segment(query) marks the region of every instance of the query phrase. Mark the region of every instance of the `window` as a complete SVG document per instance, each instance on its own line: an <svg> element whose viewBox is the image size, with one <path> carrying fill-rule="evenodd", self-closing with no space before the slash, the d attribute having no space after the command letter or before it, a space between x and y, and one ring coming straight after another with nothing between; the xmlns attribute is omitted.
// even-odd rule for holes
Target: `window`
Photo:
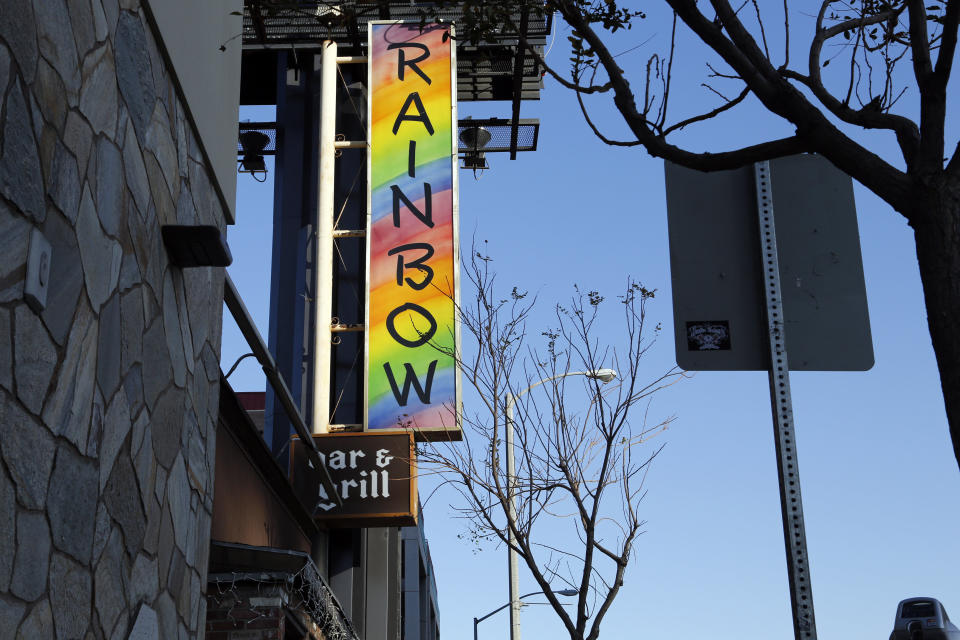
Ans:
<svg viewBox="0 0 960 640"><path fill-rule="evenodd" d="M915 601L902 604L901 618L927 618L936 616L936 609L934 601Z"/></svg>

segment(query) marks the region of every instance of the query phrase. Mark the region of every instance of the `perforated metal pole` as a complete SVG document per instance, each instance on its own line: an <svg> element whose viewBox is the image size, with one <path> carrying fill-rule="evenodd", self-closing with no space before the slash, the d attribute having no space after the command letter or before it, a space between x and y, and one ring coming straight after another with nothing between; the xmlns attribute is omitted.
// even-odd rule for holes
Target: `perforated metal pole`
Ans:
<svg viewBox="0 0 960 640"><path fill-rule="evenodd" d="M315 434L329 432L330 406L331 335L333 267L334 174L336 143L337 44L333 41L325 41L322 46L320 101L320 116L318 162L318 197L317 216L315 221L314 270L316 277L313 294L315 314L313 345L314 360L313 365L311 430Z"/></svg>
<svg viewBox="0 0 960 640"><path fill-rule="evenodd" d="M516 523L516 507L515 484L516 480L514 438L514 404L519 396L509 393L507 397L506 414L506 425L507 488L508 498L508 518L511 522ZM516 543L512 528L508 524L508 567L510 610L510 640L520 640L520 599L518 595L518 560L517 553L513 545Z"/></svg>
<svg viewBox="0 0 960 640"><path fill-rule="evenodd" d="M807 552L794 427L785 334L772 196L771 172L768 161L755 164L755 178L762 261L763 281L769 339L771 399L779 477L780 494L795 638L797 640L813 640L817 638Z"/></svg>

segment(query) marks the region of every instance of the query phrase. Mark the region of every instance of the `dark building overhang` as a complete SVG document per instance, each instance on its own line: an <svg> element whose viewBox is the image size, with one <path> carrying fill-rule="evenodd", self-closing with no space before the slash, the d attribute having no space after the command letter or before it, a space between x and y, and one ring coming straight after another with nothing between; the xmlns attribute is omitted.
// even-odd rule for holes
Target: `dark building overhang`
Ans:
<svg viewBox="0 0 960 640"><path fill-rule="evenodd" d="M324 40L336 40L341 55L362 56L366 54L367 26L369 22L384 19L418 21L434 16L454 25L462 19L462 9L454 3L441 8L427 2L346 2L338 5L325 1L279 2L268 0L245 0L242 37L244 55L241 88L241 104L276 104L276 52L284 51L296 58L318 52ZM518 30L506 30L491 41L475 44L457 42L457 101L511 101L511 141L518 138L520 103L524 100L539 100L543 71L537 59L521 46L518 33L522 33L527 43L542 54L552 27L552 15L548 11L528 11L511 17ZM515 141L509 150L513 159L518 149Z"/></svg>

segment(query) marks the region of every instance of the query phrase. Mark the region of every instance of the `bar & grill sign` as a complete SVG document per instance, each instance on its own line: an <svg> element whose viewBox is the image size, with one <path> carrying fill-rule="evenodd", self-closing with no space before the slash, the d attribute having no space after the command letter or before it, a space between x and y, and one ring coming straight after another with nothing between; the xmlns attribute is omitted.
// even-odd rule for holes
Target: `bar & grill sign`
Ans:
<svg viewBox="0 0 960 640"><path fill-rule="evenodd" d="M291 440L291 481L298 496L311 512L315 519L330 527L407 526L416 525L416 473L414 440L411 433L374 434L366 433L318 434L313 437L321 460L325 464L333 484L342 502L341 507L316 479L317 475L309 472L310 463L303 445L298 437Z"/></svg>

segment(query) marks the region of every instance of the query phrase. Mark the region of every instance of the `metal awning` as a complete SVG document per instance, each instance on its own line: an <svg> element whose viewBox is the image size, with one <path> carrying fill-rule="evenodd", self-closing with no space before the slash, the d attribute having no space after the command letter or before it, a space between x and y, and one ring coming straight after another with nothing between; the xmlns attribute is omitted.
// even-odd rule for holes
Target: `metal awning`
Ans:
<svg viewBox="0 0 960 640"><path fill-rule="evenodd" d="M345 55L364 55L367 37L367 25L370 21L386 19L418 21L424 18L432 3L405 2L359 3L332 4L328 2L308 1L277 3L264 0L245 0L242 37L244 51L270 49L308 51L317 49L324 40L335 40ZM475 45L458 43L458 100L512 100L514 93L514 78L516 70L518 38L516 33L506 33L492 42ZM542 71L533 57L523 55L522 66L521 99L539 99ZM552 14L544 12L540 15L528 13L525 32L527 41L542 51L552 26ZM455 24L462 18L460 7L451 6L436 10L444 22ZM518 25L525 21L518 14L513 21Z"/></svg>

